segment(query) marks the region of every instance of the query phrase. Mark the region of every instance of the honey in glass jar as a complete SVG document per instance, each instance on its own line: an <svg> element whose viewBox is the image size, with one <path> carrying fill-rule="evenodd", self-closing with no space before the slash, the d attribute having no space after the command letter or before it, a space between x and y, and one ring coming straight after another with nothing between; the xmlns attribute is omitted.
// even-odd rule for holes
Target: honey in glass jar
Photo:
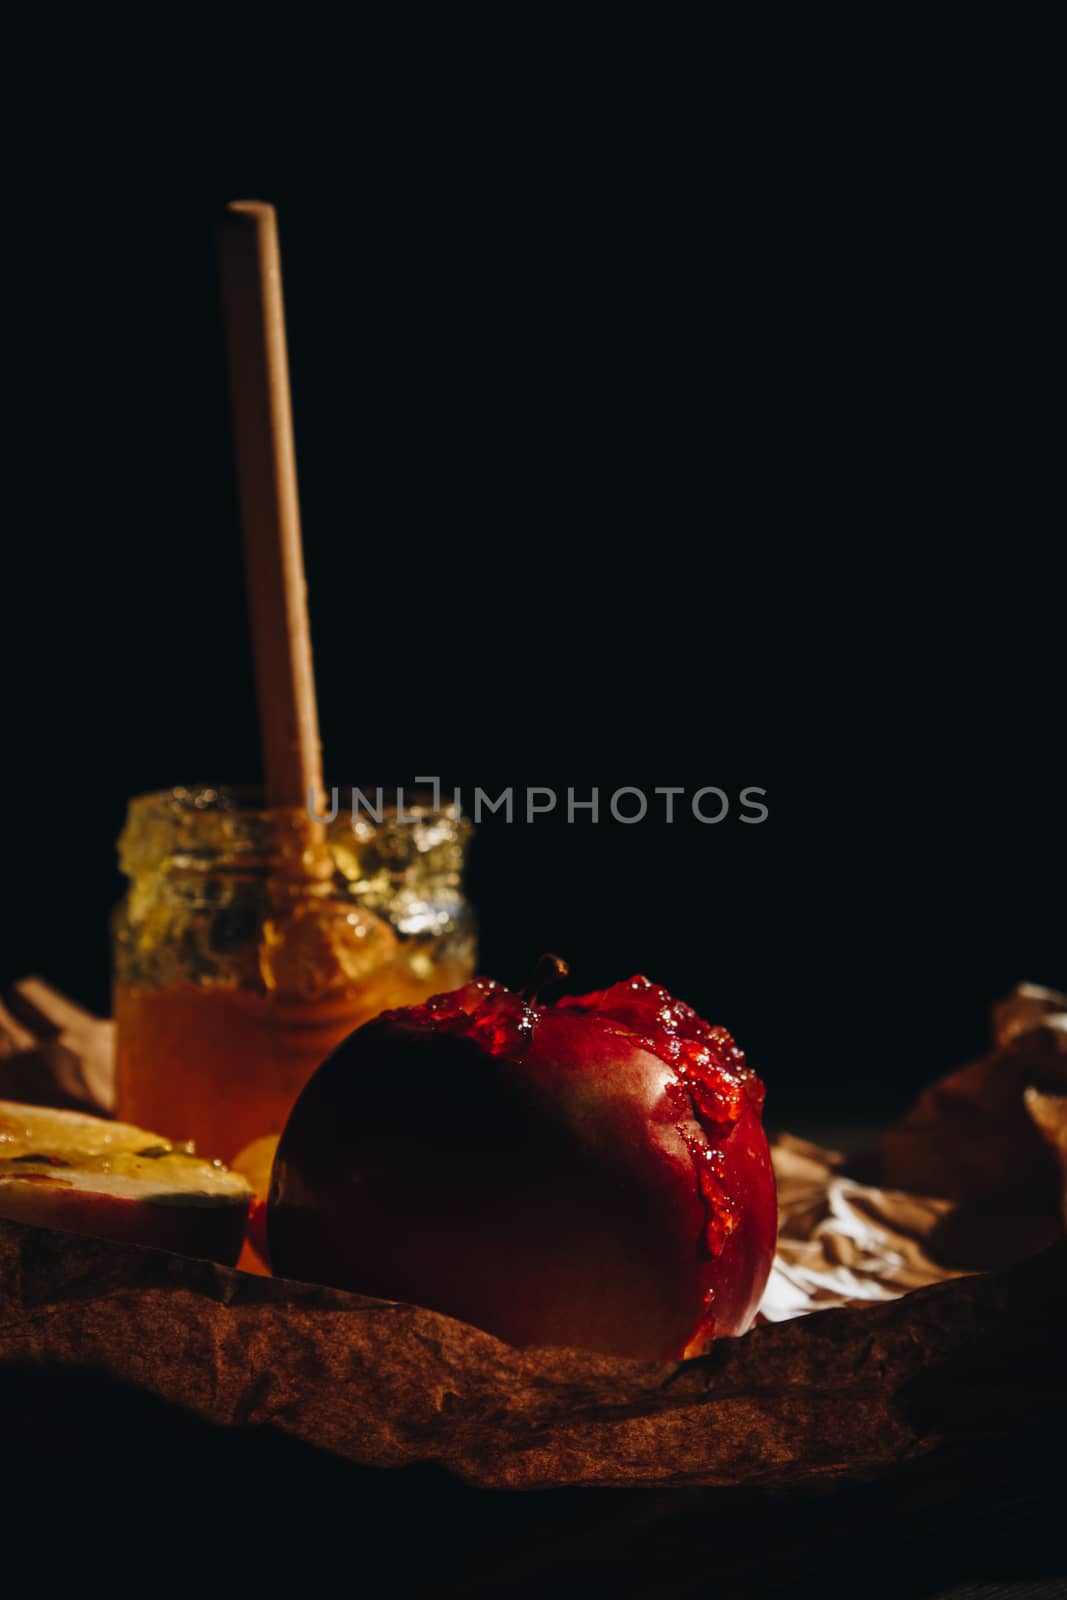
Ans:
<svg viewBox="0 0 1067 1600"><path fill-rule="evenodd" d="M279 1132L301 1088L327 1054L348 1033L386 1008L412 1004L465 982L475 971L475 920L461 888L470 824L452 810L414 801L343 808L318 834L304 813L265 809L256 793L203 786L145 795L131 801L118 849L130 886L114 917L114 1011L117 1024L117 1113L120 1118L195 1143L199 1153L228 1161L255 1138Z"/></svg>

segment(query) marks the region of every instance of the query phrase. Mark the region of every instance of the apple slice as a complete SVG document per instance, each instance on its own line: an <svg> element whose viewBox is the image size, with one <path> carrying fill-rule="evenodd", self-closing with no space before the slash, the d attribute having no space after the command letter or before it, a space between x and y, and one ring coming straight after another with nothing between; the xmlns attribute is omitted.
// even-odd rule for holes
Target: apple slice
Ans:
<svg viewBox="0 0 1067 1600"><path fill-rule="evenodd" d="M233 1264L240 1253L251 1197L249 1183L217 1162L196 1157L191 1144L178 1144L134 1126L81 1113L0 1101L0 1218L105 1237Z"/></svg>

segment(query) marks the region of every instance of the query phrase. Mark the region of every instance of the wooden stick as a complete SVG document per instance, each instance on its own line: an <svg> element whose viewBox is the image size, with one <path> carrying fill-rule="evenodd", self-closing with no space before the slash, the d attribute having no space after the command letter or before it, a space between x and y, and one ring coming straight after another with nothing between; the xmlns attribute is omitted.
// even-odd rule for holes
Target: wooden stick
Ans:
<svg viewBox="0 0 1067 1600"><path fill-rule="evenodd" d="M268 805L306 809L311 793L318 815L323 811L322 767L301 536L277 228L274 207L259 201L232 202L220 227L219 248L244 543L245 563Z"/></svg>

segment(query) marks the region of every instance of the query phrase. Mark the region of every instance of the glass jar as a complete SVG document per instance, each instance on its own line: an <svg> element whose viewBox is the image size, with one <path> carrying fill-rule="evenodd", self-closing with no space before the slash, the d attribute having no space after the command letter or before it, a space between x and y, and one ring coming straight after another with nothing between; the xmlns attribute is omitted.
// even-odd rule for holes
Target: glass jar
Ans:
<svg viewBox="0 0 1067 1600"><path fill-rule="evenodd" d="M411 1004L464 983L475 971L475 920L461 888L471 824L448 808L436 810L422 798L386 806L380 793L338 812L324 830L316 830L305 813L266 810L256 792L203 786L153 793L133 799L119 843L120 865L131 882L114 916L114 1009L117 1026L117 1115L171 1137L195 1140L199 1153L228 1160L256 1137L279 1132L298 1093L317 1066L344 1036L385 1008Z"/></svg>

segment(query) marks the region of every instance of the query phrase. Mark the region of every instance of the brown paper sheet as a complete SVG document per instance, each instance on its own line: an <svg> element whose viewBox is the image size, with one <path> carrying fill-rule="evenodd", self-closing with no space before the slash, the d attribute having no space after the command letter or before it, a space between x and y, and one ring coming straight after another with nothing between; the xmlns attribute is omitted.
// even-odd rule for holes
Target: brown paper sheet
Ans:
<svg viewBox="0 0 1067 1600"><path fill-rule="evenodd" d="M864 1311L836 1310L755 1330L744 1338L721 1341L709 1356L680 1366L641 1364L569 1351L520 1351L428 1310L249 1276L199 1261L0 1222L0 1358L88 1366L223 1425L266 1425L365 1465L389 1467L432 1462L482 1487L766 1485L865 1472L1032 1422L1061 1427L1067 1418L1062 1332L1067 1311L1067 1243L997 1274L965 1276Z"/></svg>
<svg viewBox="0 0 1067 1600"><path fill-rule="evenodd" d="M1056 1151L1061 1167L1063 1187L1062 1211L1065 1227L1067 1227L1067 1095L1047 1095L1032 1087L1028 1087L1024 1097L1027 1110L1038 1129L1049 1145Z"/></svg>
<svg viewBox="0 0 1067 1600"><path fill-rule="evenodd" d="M899 1189L940 1197L953 1203L927 1241L937 1259L979 1269L1014 1260L1062 1235L1064 1212L1064 1175L1052 1141L1044 1138L1033 1113L1032 1088L1049 1097L1067 1094L1067 995L1026 983L993 1009L994 1046L988 1055L939 1081L921 1094L909 1114L883 1137L881 1152L882 1179Z"/></svg>
<svg viewBox="0 0 1067 1600"><path fill-rule="evenodd" d="M0 1222L0 1359L91 1368L224 1427L266 1426L368 1466L439 1464L471 1484L488 1487L762 1485L866 1473L940 1448L1067 1421L1067 1384L1062 1356L1067 1274L1057 1147L1060 1108L1026 1094L1067 1088L1067 999L1027 986L997 1011L997 1044L991 1056L936 1086L885 1140L886 1186L858 1182L837 1155L784 1134L774 1144L782 1230L761 1327L682 1367L635 1364L573 1351L522 1352L433 1312L249 1275L162 1253ZM1016 1264L975 1276L983 1249ZM991 1195L1011 1225L987 1239ZM1041 1254L1027 1256L1032 1238L1059 1240ZM912 1192L908 1178L917 1172L934 1193Z"/></svg>

